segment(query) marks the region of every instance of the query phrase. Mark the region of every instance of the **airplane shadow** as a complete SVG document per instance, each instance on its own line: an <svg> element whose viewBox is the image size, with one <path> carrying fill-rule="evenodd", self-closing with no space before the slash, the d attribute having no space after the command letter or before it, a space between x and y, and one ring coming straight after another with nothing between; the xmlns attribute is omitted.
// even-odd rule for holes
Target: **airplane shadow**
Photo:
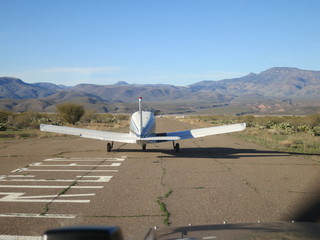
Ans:
<svg viewBox="0 0 320 240"><path fill-rule="evenodd" d="M180 149L180 152L176 152L172 149L153 149L151 148L144 151L140 149L116 149L113 151L121 152L125 152L129 153L131 152L136 153L140 152L145 153L159 153L158 158L220 158L235 159L253 157L251 158L264 157L281 157L295 155L315 155L313 154L303 154L287 152L276 151L272 150L268 150L264 151L265 150L247 149L235 148L219 147L215 147L199 148L193 147L195 148L184 148Z"/></svg>
<svg viewBox="0 0 320 240"><path fill-rule="evenodd" d="M237 159L245 157L262 157L273 156L271 157L280 156L288 156L289 154L276 151L264 151L252 149L243 149L215 147L211 147L207 148L184 148L178 153L177 153L173 150L165 150L161 152L170 156L160 156L158 157L175 158L220 158Z"/></svg>

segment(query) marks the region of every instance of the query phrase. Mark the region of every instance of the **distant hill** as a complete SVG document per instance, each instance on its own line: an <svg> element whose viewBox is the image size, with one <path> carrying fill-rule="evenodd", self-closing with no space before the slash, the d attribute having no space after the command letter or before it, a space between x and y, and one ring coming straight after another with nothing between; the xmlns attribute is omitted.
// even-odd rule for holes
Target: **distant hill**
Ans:
<svg viewBox="0 0 320 240"><path fill-rule="evenodd" d="M24 99L33 98L40 98L48 96L53 94L57 91L40 85L34 84L30 84L26 83L21 80L16 78L6 77L1 77L0 80L0 98Z"/></svg>
<svg viewBox="0 0 320 240"><path fill-rule="evenodd" d="M204 81L190 85L191 91L197 92L205 89L207 90L216 91L222 94L232 94L237 96L250 95L257 95L275 97L287 97L291 98L304 97L320 97L320 71L312 71L302 70L295 68L285 68L275 67L262 72L259 74L251 73L243 77L218 81Z"/></svg>
<svg viewBox="0 0 320 240"><path fill-rule="evenodd" d="M90 93L109 101L114 101L135 102L139 96L143 96L144 100L149 101L164 101L187 100L209 100L213 99L218 100L230 100L230 97L221 95L213 91L203 91L196 94L190 91L189 87L178 87L171 85L150 84L142 85L131 84L125 85L104 85L84 84L80 84L70 89L72 91Z"/></svg>
<svg viewBox="0 0 320 240"><path fill-rule="evenodd" d="M224 106L226 105L239 104L242 106L248 106L249 110L244 109L243 111L260 111L263 105L256 105L257 101L275 99L280 100L281 107L284 99L286 103L291 99L318 99L320 103L320 71L313 71L284 67L275 67L262 72L258 74L251 73L243 77L231 79L226 79L218 81L203 81L187 86L178 86L162 84L129 84L123 81L110 85L81 84L71 87L62 86L49 83L42 83L28 84L17 78L5 77L0 77L0 110L27 111L27 110L42 111L54 111L54 106L59 103L69 101L77 102L82 104L89 108L94 108L100 112L111 112L130 111L131 105L126 103L135 103L138 97L142 96L146 102L169 102L179 104L178 102L187 102L194 103L177 109L189 111L193 111L197 108L196 103L205 103L201 108L206 108L220 103ZM289 104L294 109L294 104ZM274 104L278 106L279 102ZM251 101L251 105L247 102Z"/></svg>
<svg viewBox="0 0 320 240"><path fill-rule="evenodd" d="M50 83L42 82L38 83L32 84L34 86L47 89L50 90L56 91L59 90L68 89L69 87L62 85L58 85Z"/></svg>
<svg viewBox="0 0 320 240"><path fill-rule="evenodd" d="M120 85L118 86L125 85L130 85L126 82L124 81L120 81L114 84L115 85Z"/></svg>

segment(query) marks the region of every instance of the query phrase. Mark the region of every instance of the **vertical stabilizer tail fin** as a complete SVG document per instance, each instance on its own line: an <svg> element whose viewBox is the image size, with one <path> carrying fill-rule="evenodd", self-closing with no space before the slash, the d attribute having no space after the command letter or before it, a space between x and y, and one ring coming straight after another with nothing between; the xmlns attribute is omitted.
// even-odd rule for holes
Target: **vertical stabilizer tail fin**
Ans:
<svg viewBox="0 0 320 240"><path fill-rule="evenodd" d="M142 127L143 129L142 116L142 97L139 97L139 117L140 115L139 120L139 134L141 138L143 130Z"/></svg>

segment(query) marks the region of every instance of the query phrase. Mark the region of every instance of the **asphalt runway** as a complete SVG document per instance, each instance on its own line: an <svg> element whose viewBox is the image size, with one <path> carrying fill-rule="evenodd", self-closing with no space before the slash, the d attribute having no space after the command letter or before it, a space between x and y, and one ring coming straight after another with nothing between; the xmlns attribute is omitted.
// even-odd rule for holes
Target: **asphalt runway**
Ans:
<svg viewBox="0 0 320 240"><path fill-rule="evenodd" d="M301 157L275 151L241 140L229 135L218 135L204 138L180 141L181 153L175 153L170 142L146 146L148 151L142 151L140 145L115 143L112 153L106 152L106 143L102 141L65 136L40 139L16 140L4 140L0 142L0 235L0 239L13 239L12 236L39 236L47 229L75 225L104 225L121 226L126 238L155 226L164 228L165 212L170 214L167 220L173 226L209 224L234 223L244 223L261 221L266 222L292 219L293 213L309 200L319 195L319 190L312 188L319 175L320 163L309 158ZM168 119L157 119L158 132L183 130L195 127L187 124ZM167 211L161 211L160 206L164 202ZM32 237L29 239L39 239L39 237Z"/></svg>

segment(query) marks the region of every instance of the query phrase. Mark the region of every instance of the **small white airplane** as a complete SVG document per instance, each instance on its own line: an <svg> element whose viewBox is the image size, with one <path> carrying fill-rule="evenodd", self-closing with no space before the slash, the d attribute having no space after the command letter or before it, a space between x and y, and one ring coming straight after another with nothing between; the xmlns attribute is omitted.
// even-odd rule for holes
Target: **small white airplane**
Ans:
<svg viewBox="0 0 320 240"><path fill-rule="evenodd" d="M110 152L113 147L113 142L134 143L142 146L142 150L146 150L146 145L155 143L171 141L173 142L173 147L177 153L180 151L180 147L179 143L175 143L175 141L193 138L205 137L205 136L221 134L235 132L244 130L246 128L246 124L242 123L227 125L203 128L173 132L163 133L155 133L155 128L156 124L154 114L149 111L142 111L141 101L142 103L142 97L139 97L139 111L132 114L130 122L130 128L129 133L120 133L86 129L42 124L39 126L41 131L51 132L65 134L78 136L86 138L96 139L108 141L107 146L107 151Z"/></svg>

